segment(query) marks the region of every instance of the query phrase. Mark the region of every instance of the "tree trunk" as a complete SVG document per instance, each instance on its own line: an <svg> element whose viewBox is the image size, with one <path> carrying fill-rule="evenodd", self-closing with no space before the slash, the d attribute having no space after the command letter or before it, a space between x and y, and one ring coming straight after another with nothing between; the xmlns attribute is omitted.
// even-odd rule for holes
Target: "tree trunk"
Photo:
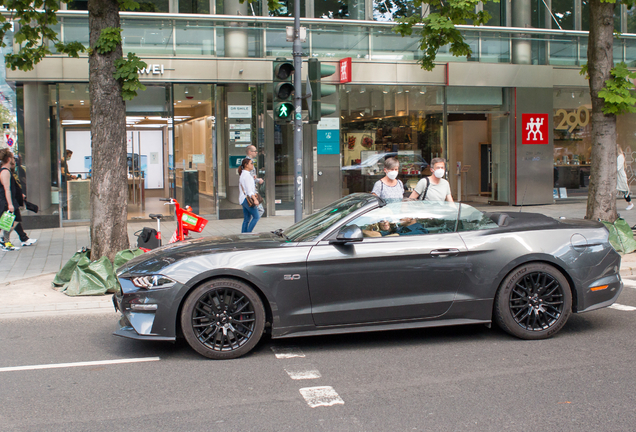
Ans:
<svg viewBox="0 0 636 432"><path fill-rule="evenodd" d="M114 51L104 54L93 52L89 58L89 86L91 101L92 180L91 187L91 259L95 260L105 256L113 260L118 251L129 248L129 241L127 231L127 156L126 133L126 107L121 95L121 85L113 76L115 70L114 61L122 56L122 48L120 43ZM120 28L119 5L118 0L88 0L90 45L94 47L104 27Z"/></svg>
<svg viewBox="0 0 636 432"><path fill-rule="evenodd" d="M598 92L605 87L605 81L611 78L610 71L613 67L614 3L605 3L600 0L590 0L590 26L588 48L588 68L590 91L592 106L591 124L592 130L591 173L588 195L586 218L594 220L598 219L613 222L617 219L616 202L617 161L616 142L616 115L607 115L602 112L604 100L598 97Z"/></svg>

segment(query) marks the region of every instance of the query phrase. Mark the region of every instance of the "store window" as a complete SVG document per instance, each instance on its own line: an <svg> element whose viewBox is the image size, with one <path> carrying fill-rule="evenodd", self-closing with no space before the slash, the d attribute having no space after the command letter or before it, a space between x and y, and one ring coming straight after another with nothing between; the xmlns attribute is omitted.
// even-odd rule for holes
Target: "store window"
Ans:
<svg viewBox="0 0 636 432"><path fill-rule="evenodd" d="M393 21L399 18L407 17L421 14L421 6L414 6L413 2L396 1L388 0L387 1L381 0L373 0L373 20L378 21Z"/></svg>
<svg viewBox="0 0 636 432"><path fill-rule="evenodd" d="M448 178L453 196L457 200L467 201L508 203L510 198L510 140L509 125L510 121L508 89L492 87L448 87L446 91L448 138Z"/></svg>
<svg viewBox="0 0 636 432"><path fill-rule="evenodd" d="M294 17L294 0L284 0L279 2L280 6L278 9L269 11L269 16L286 17ZM306 17L305 6L306 2L302 1L300 3L300 17Z"/></svg>
<svg viewBox="0 0 636 432"><path fill-rule="evenodd" d="M339 19L344 19L365 20L365 0L314 0L314 18Z"/></svg>
<svg viewBox="0 0 636 432"><path fill-rule="evenodd" d="M145 12L169 12L169 0L140 0L136 2L140 5L136 8L132 11ZM67 10L87 10L88 2L87 0L76 0L74 1L70 1L67 5Z"/></svg>
<svg viewBox="0 0 636 432"><path fill-rule="evenodd" d="M179 13L202 14L210 14L210 0L179 0Z"/></svg>
<svg viewBox="0 0 636 432"><path fill-rule="evenodd" d="M553 98L554 158L554 198L569 198L586 197L588 192L591 163L591 151L592 147L591 134L591 102L588 89L564 89L555 89Z"/></svg>
<svg viewBox="0 0 636 432"><path fill-rule="evenodd" d="M174 179L175 195L182 206L188 205L192 207L194 213L205 215L216 214L216 194L214 185L215 171L214 160L213 137L215 128L214 101L214 85L200 84L174 84Z"/></svg>
<svg viewBox="0 0 636 432"><path fill-rule="evenodd" d="M428 86L408 86L349 85L341 87L340 93L341 115L342 195L358 192L370 192L375 182L383 177L384 160L389 157L397 157L400 162L400 174L398 178L402 181L407 192L413 189L423 174L430 175L429 163L432 158L443 156L443 92L441 88Z"/></svg>
<svg viewBox="0 0 636 432"><path fill-rule="evenodd" d="M552 28L560 28L564 30L575 30L574 9L574 4L575 0L552 0L552 10L555 20L559 24L553 23Z"/></svg>

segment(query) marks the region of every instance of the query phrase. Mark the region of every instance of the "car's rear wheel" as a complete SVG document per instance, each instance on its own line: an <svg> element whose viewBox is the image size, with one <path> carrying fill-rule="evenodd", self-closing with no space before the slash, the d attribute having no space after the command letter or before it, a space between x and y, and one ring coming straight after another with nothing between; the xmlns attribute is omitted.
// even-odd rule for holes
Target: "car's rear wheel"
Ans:
<svg viewBox="0 0 636 432"><path fill-rule="evenodd" d="M202 355L212 359L230 359L239 357L247 353L255 347L262 335L265 322L265 314L262 301L253 289L239 281L231 279L215 279L195 289L186 299L181 315L181 325L184 336L189 345L196 351Z"/></svg>
<svg viewBox="0 0 636 432"><path fill-rule="evenodd" d="M572 307L572 296L569 284L563 274L550 265L541 263L531 263L519 267L508 275L499 288L495 300L494 316L497 323L503 330L519 338L532 340L548 338L557 333L565 324L571 313Z"/></svg>

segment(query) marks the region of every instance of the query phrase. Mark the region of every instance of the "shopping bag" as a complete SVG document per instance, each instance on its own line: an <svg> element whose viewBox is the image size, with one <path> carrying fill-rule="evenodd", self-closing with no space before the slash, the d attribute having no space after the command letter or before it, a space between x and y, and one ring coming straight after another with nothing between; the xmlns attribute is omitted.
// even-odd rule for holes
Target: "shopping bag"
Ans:
<svg viewBox="0 0 636 432"><path fill-rule="evenodd" d="M0 218L0 229L7 231L9 231L12 229L15 218L16 217L14 213L7 211L5 211Z"/></svg>

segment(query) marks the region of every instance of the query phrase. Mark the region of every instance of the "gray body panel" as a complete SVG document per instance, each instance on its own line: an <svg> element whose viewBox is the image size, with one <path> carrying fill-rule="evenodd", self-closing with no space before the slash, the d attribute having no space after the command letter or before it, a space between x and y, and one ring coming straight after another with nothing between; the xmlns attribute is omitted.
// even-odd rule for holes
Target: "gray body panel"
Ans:
<svg viewBox="0 0 636 432"><path fill-rule="evenodd" d="M502 281L516 267L529 262L550 263L565 275L572 288L574 313L611 305L619 295L622 285L619 274L620 256L609 244L607 231L600 223L580 220L556 220L528 213L512 214L507 225L492 229L399 237L365 238L362 242L349 244L330 244L339 229L355 217L373 208L375 204L360 209L350 217L333 226L313 241L296 243L268 233L198 239L167 246L135 258L117 271L123 289L114 299L127 324L115 334L140 339L174 340L177 336L181 307L189 292L205 281L219 277L240 279L253 287L262 298L273 337L381 330L491 322L494 297ZM162 274L178 282L172 288L147 290L134 287L128 278L147 274ZM157 311L131 312L130 302L158 304ZM608 289L592 292L589 288L608 284Z"/></svg>

